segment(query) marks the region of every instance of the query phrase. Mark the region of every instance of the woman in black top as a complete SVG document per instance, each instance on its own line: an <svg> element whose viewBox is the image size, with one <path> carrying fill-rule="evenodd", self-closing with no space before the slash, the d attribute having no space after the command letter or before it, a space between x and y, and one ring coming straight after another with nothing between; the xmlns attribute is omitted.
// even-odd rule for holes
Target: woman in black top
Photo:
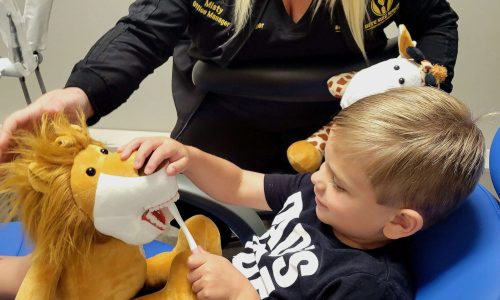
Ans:
<svg viewBox="0 0 500 300"><path fill-rule="evenodd" d="M405 24L428 60L446 66L448 70L447 81L440 86L450 92L458 42L457 23L458 17L446 0L277 0L137 0L130 7L128 15L124 17L93 46L84 59L76 64L64 88L49 92L27 107L10 115L4 122L0 137L0 161L7 159L5 154L12 131L29 125L47 111L65 111L70 114L82 108L90 126L124 103L144 78L173 56L172 91L178 118L170 136L188 145L192 145L229 160L246 169L262 172L287 173L294 172L286 159L286 149L294 141L304 139L329 121L340 109L338 101L322 101L312 98L295 101L265 99L213 93L198 89L192 82L193 65L199 60L223 68L271 64L277 68L298 64L318 64L351 61L363 61L386 45L387 39L383 31L392 21ZM225 244L232 233L216 219ZM201 212L191 206L188 213L182 201L180 209L185 217Z"/></svg>
<svg viewBox="0 0 500 300"><path fill-rule="evenodd" d="M40 116L42 111L65 110L69 112L78 107L83 108L91 125L124 103L145 77L172 56L173 60L173 78L172 87L178 118L172 137L228 159L247 169L270 172L293 172L286 160L286 149L291 142L304 138L326 123L340 109L337 102L320 102L308 98L301 102L272 101L209 93L197 89L192 82L192 67L199 60L225 68L241 65L272 64L278 67L299 63L343 61L355 58L361 60L385 46L387 38L382 30L393 21L405 24L428 60L447 66L448 78L441 88L451 92L451 81L457 53L457 15L445 0L424 0L420 1L402 0L385 1L371 0L318 1L290 0L237 1L203 0L137 0L130 7L129 15L123 18L93 46L85 58L76 65L66 85L66 89L49 92L29 107L15 113L5 121L0 139L0 157L4 158L4 153L12 130L22 127Z"/></svg>

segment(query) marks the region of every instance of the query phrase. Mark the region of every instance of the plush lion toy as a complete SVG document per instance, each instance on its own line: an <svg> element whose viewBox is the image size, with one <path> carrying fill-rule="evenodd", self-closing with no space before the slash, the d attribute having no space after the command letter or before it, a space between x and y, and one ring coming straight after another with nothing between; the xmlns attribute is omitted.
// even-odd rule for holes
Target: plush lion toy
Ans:
<svg viewBox="0 0 500 300"><path fill-rule="evenodd" d="M417 48L408 31L404 25L399 25L398 45L400 56L396 58L390 59L371 66L358 72L345 73L334 76L328 80L327 85L330 92L335 98L341 100L341 107L345 108L355 102L367 96L383 92L391 88L426 85L439 87L439 84L445 80L447 73L445 66L433 65L427 61L421 51ZM298 172L313 172L318 169L324 158L324 151L330 130L333 123L331 121L305 140L296 141L287 149L287 155L290 165Z"/></svg>
<svg viewBox="0 0 500 300"><path fill-rule="evenodd" d="M52 116L44 115L39 126L35 126L34 132L22 131L15 134L11 151L14 161L0 165L0 191L11 203L13 211L20 219L26 232L35 245L32 257L32 263L15 299L131 299L140 295L140 299L196 299L187 280L186 259L191 254L184 234L180 231L178 241L173 251L145 259L141 246L131 245L100 232L95 228L93 211L98 179L102 174L134 177L138 175L132 164L132 158L122 161L117 153L111 153L99 142L90 137L81 113L78 126L72 125L62 114ZM211 253L221 254L220 238L216 225L204 216L195 216L185 222L198 244Z"/></svg>

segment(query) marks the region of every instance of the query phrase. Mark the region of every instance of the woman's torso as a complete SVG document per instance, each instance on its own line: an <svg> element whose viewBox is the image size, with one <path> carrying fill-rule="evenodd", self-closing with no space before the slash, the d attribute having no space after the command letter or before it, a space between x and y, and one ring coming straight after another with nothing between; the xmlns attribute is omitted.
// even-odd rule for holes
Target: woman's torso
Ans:
<svg viewBox="0 0 500 300"><path fill-rule="evenodd" d="M192 41L190 53L194 58L212 62L221 65L235 64L245 62L273 60L290 61L313 59L335 60L359 55L346 40L345 31L349 29L342 26L339 20L332 20L328 9L323 5L313 17L313 11L312 4L298 21L294 22L286 10L282 0L271 0L258 2L255 7L249 23L252 28L249 35L248 28L239 36L231 40L232 33L230 29L233 1L193 0L191 8L192 12L188 31ZM382 48L386 42L386 38L382 29L391 23L399 7L399 1L391 1L390 5L386 3L382 14L376 15L370 1L368 8L369 18L365 22L365 35L367 52Z"/></svg>

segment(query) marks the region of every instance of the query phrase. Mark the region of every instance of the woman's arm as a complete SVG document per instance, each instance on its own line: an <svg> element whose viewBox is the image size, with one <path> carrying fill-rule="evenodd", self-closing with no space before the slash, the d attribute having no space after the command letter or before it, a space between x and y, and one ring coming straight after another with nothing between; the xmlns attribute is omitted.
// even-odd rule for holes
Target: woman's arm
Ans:
<svg viewBox="0 0 500 300"><path fill-rule="evenodd" d="M130 6L128 15L119 20L115 26L97 41L83 60L76 64L67 82L66 87L77 87L82 89L88 97L95 114L88 122L92 124L98 121L100 117L109 113L121 104L138 88L141 81L171 56L174 48L186 29L189 19L189 1L181 0L161 1L137 0Z"/></svg>

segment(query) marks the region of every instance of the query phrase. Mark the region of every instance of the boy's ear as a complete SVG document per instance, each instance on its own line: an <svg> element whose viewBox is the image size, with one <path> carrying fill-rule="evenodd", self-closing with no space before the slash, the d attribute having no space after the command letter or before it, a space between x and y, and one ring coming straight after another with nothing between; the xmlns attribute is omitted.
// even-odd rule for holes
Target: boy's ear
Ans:
<svg viewBox="0 0 500 300"><path fill-rule="evenodd" d="M386 223L383 229L384 235L389 239L397 239L405 237L410 236L420 230L423 226L423 219L420 213L412 209L401 209L393 217L390 221Z"/></svg>

